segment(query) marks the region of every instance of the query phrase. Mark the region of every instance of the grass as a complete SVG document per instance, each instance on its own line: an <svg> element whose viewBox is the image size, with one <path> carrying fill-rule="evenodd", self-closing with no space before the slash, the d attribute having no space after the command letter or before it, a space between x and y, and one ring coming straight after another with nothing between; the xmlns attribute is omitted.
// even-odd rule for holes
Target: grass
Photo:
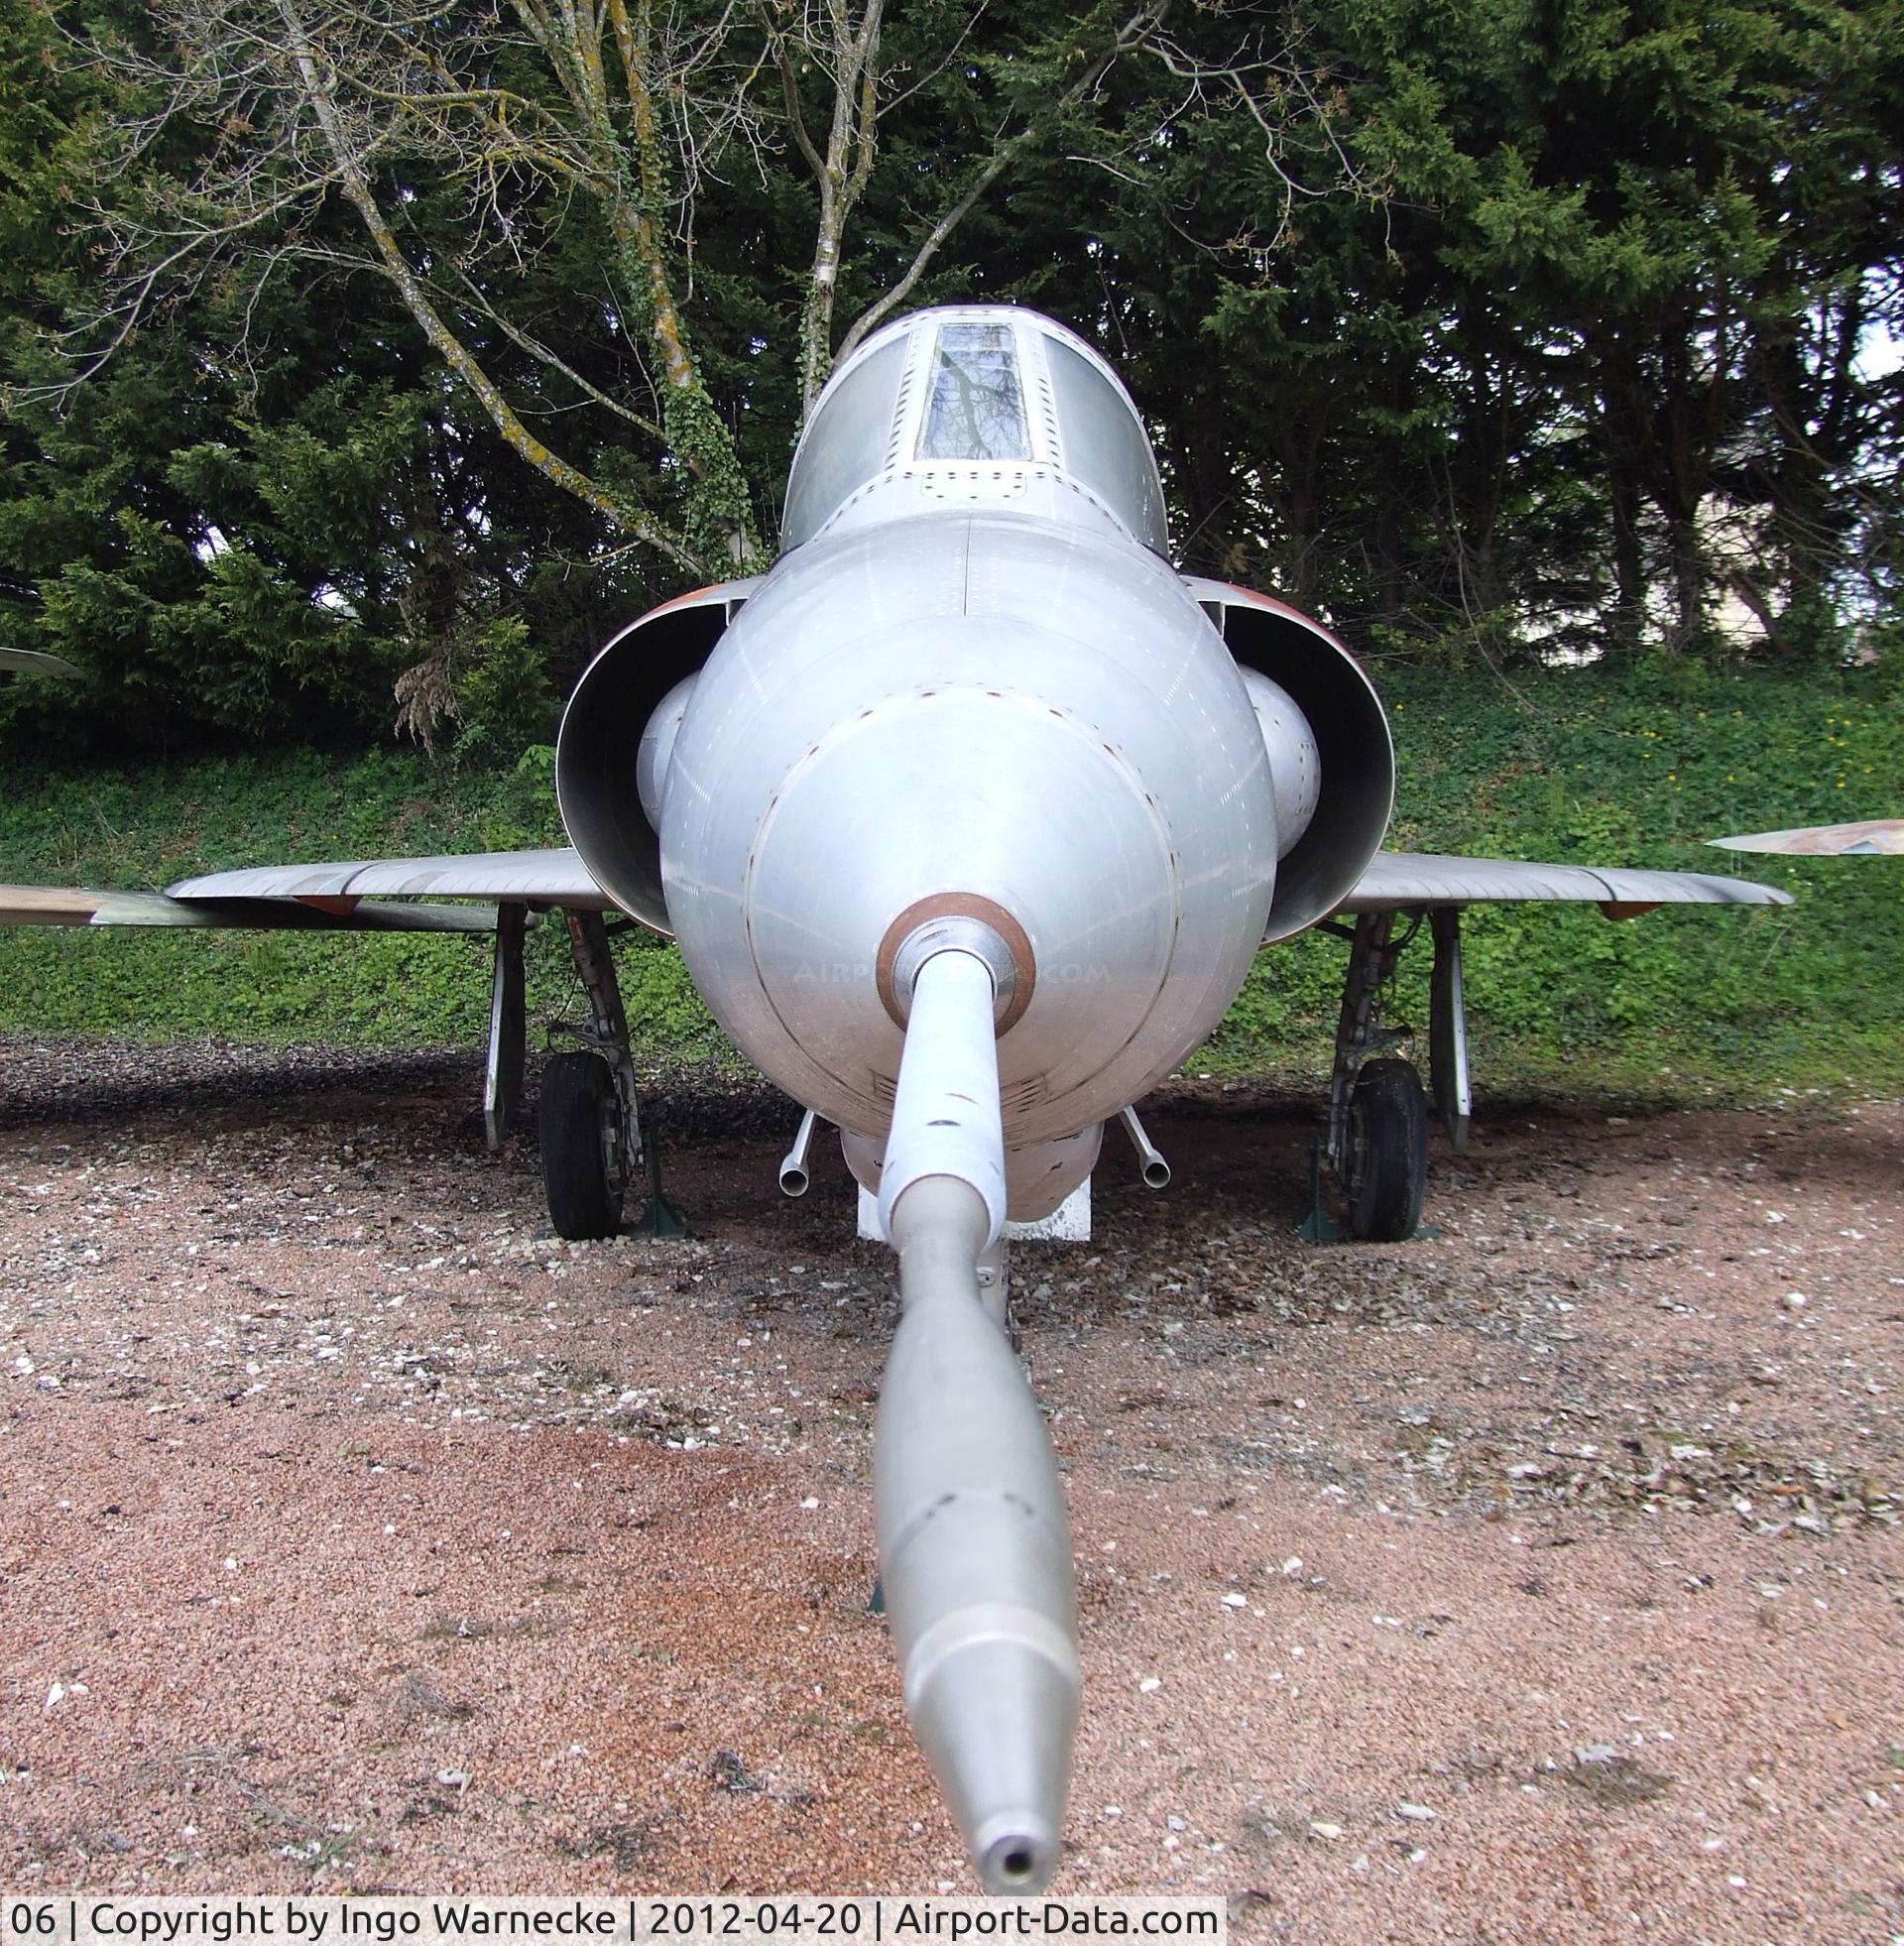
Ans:
<svg viewBox="0 0 1904 1946"><path fill-rule="evenodd" d="M1593 1097L1760 1099L1784 1091L1894 1094L1904 1090L1904 872L1887 859L1737 859L1703 844L1713 834L1904 812L1904 684L1882 670L1782 676L1685 665L1617 676L1576 669L1518 678L1516 691L1477 675L1381 669L1402 775L1390 844L1400 848L1738 872L1788 886L1799 903L1786 911L1688 909L1610 924L1590 907L1511 907L1471 911L1464 929L1477 1082L1491 1095L1520 1088ZM511 847L560 842L543 752L502 776L467 773L395 749L340 757L299 750L44 776L20 752L0 768L0 878L29 882L147 887L239 863ZM21 930L0 934L0 1031L401 1047L480 1041L487 1014L487 941L465 937ZM1190 1070L1311 1083L1326 1071L1345 948L1314 934L1260 955L1242 996ZM669 947L631 939L621 950L631 1018L645 1058L728 1063L735 1059ZM558 922L547 919L531 934L531 1000L536 1015L562 1012L575 991ZM1399 1017L1426 1024L1426 941L1402 968Z"/></svg>

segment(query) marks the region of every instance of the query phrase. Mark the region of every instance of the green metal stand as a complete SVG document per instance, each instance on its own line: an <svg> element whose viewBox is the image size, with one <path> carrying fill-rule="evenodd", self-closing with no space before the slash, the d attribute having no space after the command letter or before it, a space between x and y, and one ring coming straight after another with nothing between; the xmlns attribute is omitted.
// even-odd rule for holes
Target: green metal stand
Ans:
<svg viewBox="0 0 1904 1946"><path fill-rule="evenodd" d="M657 1148L652 1140L645 1143L650 1190L649 1202L642 1216L625 1226L625 1233L664 1241L686 1239L688 1232L684 1220L662 1194Z"/></svg>
<svg viewBox="0 0 1904 1946"><path fill-rule="evenodd" d="M1303 1240L1313 1243L1333 1243L1342 1241L1342 1233L1328 1211L1324 1198L1323 1140L1319 1135L1312 1141L1309 1203L1306 1211L1297 1226L1297 1233Z"/></svg>

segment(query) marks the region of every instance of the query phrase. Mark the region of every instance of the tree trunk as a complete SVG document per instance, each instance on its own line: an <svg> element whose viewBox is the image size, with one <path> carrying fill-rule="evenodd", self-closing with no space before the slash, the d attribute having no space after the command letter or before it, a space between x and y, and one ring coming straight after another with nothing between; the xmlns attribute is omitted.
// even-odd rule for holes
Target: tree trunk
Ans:
<svg viewBox="0 0 1904 1946"><path fill-rule="evenodd" d="M1637 479L1628 458L1616 448L1606 453L1614 593L1614 605L1609 620L1606 653L1609 661L1628 665L1637 658L1643 639L1646 616L1646 584L1641 517L1641 498Z"/></svg>

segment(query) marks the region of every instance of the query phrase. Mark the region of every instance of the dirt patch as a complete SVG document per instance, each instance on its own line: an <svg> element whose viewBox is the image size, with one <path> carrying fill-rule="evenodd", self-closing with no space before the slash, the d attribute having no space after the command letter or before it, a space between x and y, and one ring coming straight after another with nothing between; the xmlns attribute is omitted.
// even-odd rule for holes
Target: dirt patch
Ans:
<svg viewBox="0 0 1904 1946"><path fill-rule="evenodd" d="M767 1088L662 1082L653 1106L690 1241L574 1247L545 1236L532 1148L483 1155L471 1059L0 1041L0 1880L21 1889L967 1889L958 1846L906 1731L874 1584L869 1484L874 1403L893 1310L887 1253L854 1241L847 1176L828 1149L800 1204L774 1186L794 1111ZM1307 1107L1210 1085L1173 1092L1147 1117L1177 1175L1162 1197L1136 1186L1115 1137L1099 1177L1097 1240L1016 1253L1017 1321L1067 1481L1079 1565L1087 1695L1060 1890L1202 1890L1231 1896L1239 1935L1324 1941L1606 1938L1882 1940L1903 1928L1904 1483L1904 1115L1897 1107L1615 1116L1525 1104L1484 1119L1468 1156L1436 1155L1423 1243L1320 1249L1294 1241L1311 1125Z"/></svg>

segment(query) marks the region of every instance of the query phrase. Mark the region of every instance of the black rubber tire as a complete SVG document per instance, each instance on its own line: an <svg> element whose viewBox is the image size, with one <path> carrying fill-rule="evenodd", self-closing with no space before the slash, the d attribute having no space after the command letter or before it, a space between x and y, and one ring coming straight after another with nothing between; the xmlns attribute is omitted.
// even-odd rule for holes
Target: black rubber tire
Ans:
<svg viewBox="0 0 1904 1946"><path fill-rule="evenodd" d="M590 1051L567 1051L547 1056L540 1072L539 1143L543 1184L551 1222L558 1235L572 1240L608 1238L619 1232L625 1184L611 1170L606 1137L618 1114L613 1078L608 1062Z"/></svg>
<svg viewBox="0 0 1904 1946"><path fill-rule="evenodd" d="M1427 1169L1428 1114L1423 1086L1413 1065L1400 1058L1381 1058L1363 1065L1350 1099L1350 1174L1346 1185L1350 1232L1360 1241L1402 1241L1413 1235L1420 1221Z"/></svg>

